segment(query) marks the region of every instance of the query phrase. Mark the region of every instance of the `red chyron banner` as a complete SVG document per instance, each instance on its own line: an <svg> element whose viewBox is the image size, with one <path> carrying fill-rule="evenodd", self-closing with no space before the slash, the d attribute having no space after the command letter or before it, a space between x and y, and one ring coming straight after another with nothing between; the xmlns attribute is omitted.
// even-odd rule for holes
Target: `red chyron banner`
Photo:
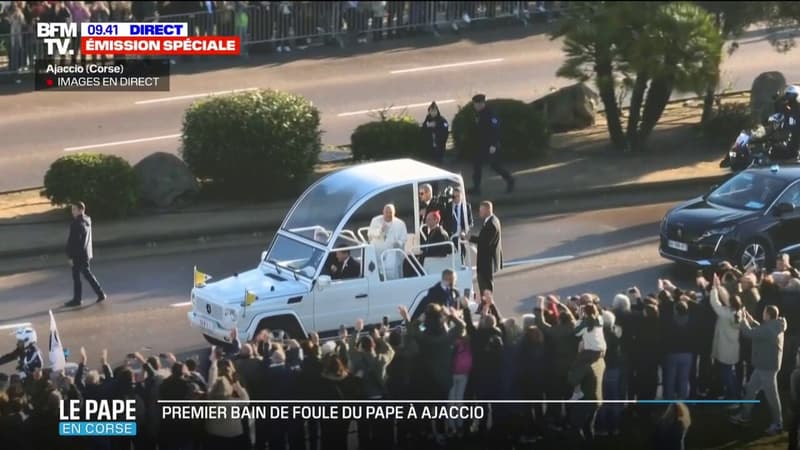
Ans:
<svg viewBox="0 0 800 450"><path fill-rule="evenodd" d="M88 55L106 55L110 54L135 55L239 55L241 48L240 36L197 36L193 37L81 37L81 54Z"/></svg>

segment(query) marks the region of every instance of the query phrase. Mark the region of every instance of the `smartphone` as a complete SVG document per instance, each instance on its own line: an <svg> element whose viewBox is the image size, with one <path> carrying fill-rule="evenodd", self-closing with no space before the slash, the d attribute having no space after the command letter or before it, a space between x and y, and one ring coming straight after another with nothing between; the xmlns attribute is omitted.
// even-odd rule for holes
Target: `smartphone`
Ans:
<svg viewBox="0 0 800 450"><path fill-rule="evenodd" d="M464 297L469 300L470 298L471 300L472 291L470 288L466 288L464 291Z"/></svg>
<svg viewBox="0 0 800 450"><path fill-rule="evenodd" d="M388 316L383 316L382 321L383 326L388 327L389 325L389 321Z"/></svg>

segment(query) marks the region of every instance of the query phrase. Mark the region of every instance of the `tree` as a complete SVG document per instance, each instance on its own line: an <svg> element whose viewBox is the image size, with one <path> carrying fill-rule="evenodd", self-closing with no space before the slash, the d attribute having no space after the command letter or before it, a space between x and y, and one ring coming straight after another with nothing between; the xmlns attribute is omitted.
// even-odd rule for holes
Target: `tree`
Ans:
<svg viewBox="0 0 800 450"><path fill-rule="evenodd" d="M784 2L765 2L769 5L766 9L766 14L771 32L768 37L771 44L778 51L784 53L793 49L796 45L795 34L791 33L781 32L789 28L796 30L800 25L800 3L796 2Z"/></svg>
<svg viewBox="0 0 800 450"><path fill-rule="evenodd" d="M564 37L565 62L558 70L557 75L584 81L594 78L605 108L610 136L613 146L619 149L641 150L661 116L673 91L701 92L712 82L718 79L723 41L712 16L696 5L689 3L650 3L656 8L652 14L642 14L640 5L633 2L579 2L561 20L552 38ZM621 82L632 87L627 128L623 134L621 119L621 106L617 100L617 89L622 86Z"/></svg>
<svg viewBox="0 0 800 450"><path fill-rule="evenodd" d="M776 2L721 1L699 1L694 3L713 15L718 30L723 40L739 38L749 26L765 20L768 16L768 12L774 8ZM701 123L705 123L712 116L716 91L719 85L719 78L708 84L705 94ZM734 41L728 46L727 53L729 57L738 47L738 43Z"/></svg>

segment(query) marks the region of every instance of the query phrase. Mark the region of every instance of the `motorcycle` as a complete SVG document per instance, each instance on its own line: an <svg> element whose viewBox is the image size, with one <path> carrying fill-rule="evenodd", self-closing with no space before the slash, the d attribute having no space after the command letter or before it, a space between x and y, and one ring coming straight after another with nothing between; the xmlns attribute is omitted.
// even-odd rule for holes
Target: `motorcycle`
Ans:
<svg viewBox="0 0 800 450"><path fill-rule="evenodd" d="M769 117L766 127L761 125L749 130L742 130L732 145L724 159L719 163L722 168L729 167L735 173L751 167L764 167L780 162L798 162L798 155L787 151L790 136L784 126L784 115L777 113Z"/></svg>

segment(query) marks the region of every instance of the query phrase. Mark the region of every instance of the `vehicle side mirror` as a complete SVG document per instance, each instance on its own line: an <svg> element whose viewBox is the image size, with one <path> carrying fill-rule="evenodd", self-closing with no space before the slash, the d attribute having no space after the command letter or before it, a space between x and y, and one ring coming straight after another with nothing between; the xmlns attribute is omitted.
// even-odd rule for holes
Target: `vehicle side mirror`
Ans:
<svg viewBox="0 0 800 450"><path fill-rule="evenodd" d="M332 279L329 275L320 275L317 280L317 284L321 290L331 285Z"/></svg>
<svg viewBox="0 0 800 450"><path fill-rule="evenodd" d="M792 203L786 202L782 202L778 204L777 203L775 210L775 214L777 215L781 215L793 212L795 209L795 205Z"/></svg>

